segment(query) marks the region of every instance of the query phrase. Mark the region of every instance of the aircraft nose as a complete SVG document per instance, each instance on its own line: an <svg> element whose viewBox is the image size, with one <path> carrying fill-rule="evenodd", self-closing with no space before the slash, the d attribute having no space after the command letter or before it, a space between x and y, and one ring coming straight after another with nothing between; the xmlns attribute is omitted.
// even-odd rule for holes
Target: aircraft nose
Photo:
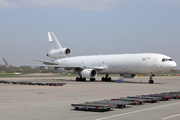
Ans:
<svg viewBox="0 0 180 120"><path fill-rule="evenodd" d="M173 61L171 65L173 69L174 68L177 66L176 62Z"/></svg>

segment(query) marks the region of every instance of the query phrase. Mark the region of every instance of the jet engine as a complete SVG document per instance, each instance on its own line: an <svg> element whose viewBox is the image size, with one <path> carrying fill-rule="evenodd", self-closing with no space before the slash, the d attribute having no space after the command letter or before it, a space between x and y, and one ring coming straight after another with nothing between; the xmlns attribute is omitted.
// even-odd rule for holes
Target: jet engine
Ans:
<svg viewBox="0 0 180 120"><path fill-rule="evenodd" d="M138 75L134 74L122 74L124 75L120 75L126 78L134 78Z"/></svg>
<svg viewBox="0 0 180 120"><path fill-rule="evenodd" d="M86 78L96 78L97 74L97 71L93 69L85 69L81 71L81 75Z"/></svg>
<svg viewBox="0 0 180 120"><path fill-rule="evenodd" d="M47 54L48 57L53 58L63 57L67 56L71 54L71 50L68 48L62 48L60 49L52 50L49 52Z"/></svg>

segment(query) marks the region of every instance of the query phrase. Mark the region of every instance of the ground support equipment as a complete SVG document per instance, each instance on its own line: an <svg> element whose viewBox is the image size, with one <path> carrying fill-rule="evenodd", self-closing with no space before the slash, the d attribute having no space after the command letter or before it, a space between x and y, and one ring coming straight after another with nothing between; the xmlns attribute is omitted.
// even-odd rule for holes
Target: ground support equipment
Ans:
<svg viewBox="0 0 180 120"><path fill-rule="evenodd" d="M127 103L123 101L116 101L108 100L105 100L101 101L94 101L89 103L105 104L112 105L116 107L117 108L125 108L128 103Z"/></svg>
<svg viewBox="0 0 180 120"><path fill-rule="evenodd" d="M127 98L140 99L144 101L144 102L148 102L153 103L157 102L156 98L150 97L136 96L128 96Z"/></svg>
<svg viewBox="0 0 180 120"><path fill-rule="evenodd" d="M111 108L115 108L117 106L113 105L108 104L110 105L106 104L102 104L94 103L81 103L79 104L71 104L71 106L75 108L77 110L85 110L100 111L107 111L111 109Z"/></svg>

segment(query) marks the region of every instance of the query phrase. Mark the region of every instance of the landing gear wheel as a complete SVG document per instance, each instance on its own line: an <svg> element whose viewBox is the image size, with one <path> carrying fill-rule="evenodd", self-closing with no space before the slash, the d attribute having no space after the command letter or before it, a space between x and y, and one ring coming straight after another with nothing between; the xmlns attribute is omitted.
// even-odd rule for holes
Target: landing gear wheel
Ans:
<svg viewBox="0 0 180 120"><path fill-rule="evenodd" d="M79 81L79 77L76 77L76 81Z"/></svg>
<svg viewBox="0 0 180 120"><path fill-rule="evenodd" d="M102 77L101 80L104 81L111 81L111 77L104 77L106 78Z"/></svg>
<svg viewBox="0 0 180 120"><path fill-rule="evenodd" d="M82 81L86 81L86 78L82 78Z"/></svg>
<svg viewBox="0 0 180 120"><path fill-rule="evenodd" d="M149 80L149 84L153 84L155 82L153 80Z"/></svg>
<svg viewBox="0 0 180 120"><path fill-rule="evenodd" d="M104 81L105 81L105 78L103 76L101 80Z"/></svg>
<svg viewBox="0 0 180 120"><path fill-rule="evenodd" d="M85 78L79 77L81 78L77 77L76 76L76 81L86 81L86 78Z"/></svg>
<svg viewBox="0 0 180 120"><path fill-rule="evenodd" d="M90 78L90 81L95 81L95 78Z"/></svg>

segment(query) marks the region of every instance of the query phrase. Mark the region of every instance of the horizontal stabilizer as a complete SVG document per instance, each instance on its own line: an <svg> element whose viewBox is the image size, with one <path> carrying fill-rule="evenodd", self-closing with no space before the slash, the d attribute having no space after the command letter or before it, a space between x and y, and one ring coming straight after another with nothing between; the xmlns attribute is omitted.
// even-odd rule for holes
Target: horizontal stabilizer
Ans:
<svg viewBox="0 0 180 120"><path fill-rule="evenodd" d="M43 62L43 64L50 65L58 65L58 63L53 61L40 60L35 59L31 59L31 60L41 62Z"/></svg>

